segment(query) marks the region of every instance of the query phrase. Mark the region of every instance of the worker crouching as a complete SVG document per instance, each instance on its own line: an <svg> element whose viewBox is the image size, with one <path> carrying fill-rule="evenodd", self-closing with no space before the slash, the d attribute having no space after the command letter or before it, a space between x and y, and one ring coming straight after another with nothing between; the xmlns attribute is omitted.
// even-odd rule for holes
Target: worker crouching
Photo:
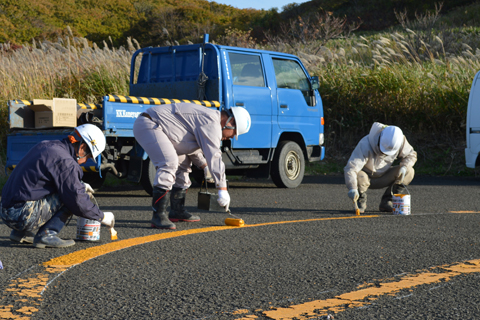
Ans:
<svg viewBox="0 0 480 320"><path fill-rule="evenodd" d="M417 154L407 140L401 129L395 126L389 126L376 122L372 126L369 134L361 139L352 153L344 170L345 182L348 189L348 194L349 198L356 202L360 213L364 213L367 207L367 192L368 188L375 189L387 188L380 201L379 210L383 212L393 212L392 194L405 194L405 186L410 184L414 177L415 172L413 167L417 159ZM397 159L401 160L398 166L393 166L393 162Z"/></svg>
<svg viewBox="0 0 480 320"><path fill-rule="evenodd" d="M74 240L64 240L58 237L58 234L72 214L89 219L99 221L103 224L112 227L114 223L114 215L110 212L103 212L90 201L90 194L94 191L89 185L82 182L83 172L81 165L89 159L96 161L105 148L106 142L103 132L93 124L85 124L76 128L73 134L62 140L43 141L34 146L18 164L9 177L2 191L0 216L7 226L11 228L10 240L21 243L31 243L38 248L52 247L57 248L71 246L75 244Z"/></svg>

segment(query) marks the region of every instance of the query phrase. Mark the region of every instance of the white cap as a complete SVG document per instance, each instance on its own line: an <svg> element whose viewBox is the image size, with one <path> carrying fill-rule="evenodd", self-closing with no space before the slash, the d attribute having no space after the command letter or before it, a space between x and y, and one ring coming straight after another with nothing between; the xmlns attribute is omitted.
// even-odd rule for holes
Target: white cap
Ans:
<svg viewBox="0 0 480 320"><path fill-rule="evenodd" d="M235 119L236 127L236 133L235 137L237 141L238 139L238 135L240 135L246 133L250 130L251 124L251 118L249 113L245 108L239 107L231 107L230 109L232 112Z"/></svg>
<svg viewBox="0 0 480 320"><path fill-rule="evenodd" d="M381 132L379 144L380 151L386 155L390 156L396 154L400 148L403 142L403 133L401 129L395 126L388 126Z"/></svg>
<svg viewBox="0 0 480 320"><path fill-rule="evenodd" d="M105 149L106 143L106 139L104 133L96 126L92 124L84 124L75 128L77 133L83 140L87 145L91 151L94 162L97 163L96 159Z"/></svg>

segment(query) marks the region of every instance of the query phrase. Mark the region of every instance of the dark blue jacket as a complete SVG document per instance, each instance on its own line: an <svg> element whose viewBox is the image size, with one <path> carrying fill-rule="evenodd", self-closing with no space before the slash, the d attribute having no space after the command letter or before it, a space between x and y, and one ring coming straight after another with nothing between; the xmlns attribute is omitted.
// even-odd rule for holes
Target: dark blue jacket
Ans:
<svg viewBox="0 0 480 320"><path fill-rule="evenodd" d="M83 175L82 167L77 163L75 153L74 146L66 139L59 141L60 140L43 141L34 146L17 165L8 179L2 191L2 196L1 203L3 208L8 208L19 202L32 201L38 200L50 194L58 193L62 202L73 214L82 217L99 221L103 220L104 214L97 206L92 203L85 191L85 187L81 182Z"/></svg>

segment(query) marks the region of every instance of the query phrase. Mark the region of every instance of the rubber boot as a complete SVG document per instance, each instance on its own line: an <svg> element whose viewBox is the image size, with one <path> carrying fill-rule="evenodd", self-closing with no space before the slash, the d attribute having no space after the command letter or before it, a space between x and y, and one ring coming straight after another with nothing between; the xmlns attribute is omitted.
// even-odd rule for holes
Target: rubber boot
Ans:
<svg viewBox="0 0 480 320"><path fill-rule="evenodd" d="M168 190L162 189L154 186L153 192L152 205L153 213L151 223L152 228L165 229L176 229L175 224L170 221L167 216L166 209L168 205L170 197L170 194Z"/></svg>
<svg viewBox="0 0 480 320"><path fill-rule="evenodd" d="M14 242L25 243L27 243L32 244L35 236L35 233L31 231L20 231L13 229L11 232L10 236L10 240Z"/></svg>
<svg viewBox="0 0 480 320"><path fill-rule="evenodd" d="M405 188L403 185L395 184L392 186L387 187L387 188L382 198L379 206L379 210L383 212L393 212L392 194L404 194L405 192Z"/></svg>
<svg viewBox="0 0 480 320"><path fill-rule="evenodd" d="M359 193L359 198L357 201L357 206L360 212L360 213L364 213L367 207L367 196L366 192L362 193Z"/></svg>
<svg viewBox="0 0 480 320"><path fill-rule="evenodd" d="M171 209L169 215L169 219L174 222L182 221L187 222L195 222L200 221L200 217L191 214L184 209L186 194L187 190L182 188L172 187L172 194L170 199L171 201Z"/></svg>
<svg viewBox="0 0 480 320"><path fill-rule="evenodd" d="M45 247L59 248L73 246L76 242L73 240L64 240L58 237L57 235L61 230L64 226L67 220L72 214L63 208L59 211L39 229L36 235L33 240L33 246L37 248L47 248Z"/></svg>

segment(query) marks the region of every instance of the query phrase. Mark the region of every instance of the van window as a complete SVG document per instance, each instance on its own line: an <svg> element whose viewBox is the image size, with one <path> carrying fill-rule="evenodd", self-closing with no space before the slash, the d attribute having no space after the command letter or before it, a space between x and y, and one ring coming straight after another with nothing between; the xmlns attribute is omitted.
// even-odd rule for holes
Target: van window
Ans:
<svg viewBox="0 0 480 320"><path fill-rule="evenodd" d="M230 64L232 72L233 82L234 85L250 86L261 87L265 87L264 75L262 70L260 56L256 55L249 55L234 53L229 53Z"/></svg>
<svg viewBox="0 0 480 320"><path fill-rule="evenodd" d="M291 60L277 59L273 59L273 63L274 67L276 80L277 84L277 88L296 89L301 91L307 103L307 105L312 106L311 92L310 83L305 73L299 64L295 61Z"/></svg>

